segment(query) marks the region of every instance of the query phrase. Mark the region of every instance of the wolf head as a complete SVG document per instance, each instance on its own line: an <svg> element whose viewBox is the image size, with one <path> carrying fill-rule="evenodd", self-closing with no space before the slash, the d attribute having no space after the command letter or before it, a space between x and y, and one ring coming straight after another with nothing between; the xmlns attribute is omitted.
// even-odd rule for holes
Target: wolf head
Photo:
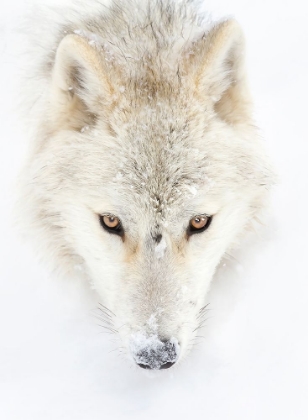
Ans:
<svg viewBox="0 0 308 420"><path fill-rule="evenodd" d="M100 296L106 318L121 339L131 358L141 367L159 369L170 367L184 356L191 347L202 318L205 296L216 268L224 253L234 245L239 236L258 214L264 203L271 177L266 158L251 119L250 101L243 66L243 36L235 21L224 21L205 31L192 19L186 23L187 16L174 10L169 21L165 11L154 10L142 21L123 22L114 10L106 19L104 31L93 24L77 31L68 27L67 34L59 43L49 69L49 93L38 125L36 145L27 166L24 202L28 202L33 224L46 245L48 255L66 272L80 265Z"/></svg>

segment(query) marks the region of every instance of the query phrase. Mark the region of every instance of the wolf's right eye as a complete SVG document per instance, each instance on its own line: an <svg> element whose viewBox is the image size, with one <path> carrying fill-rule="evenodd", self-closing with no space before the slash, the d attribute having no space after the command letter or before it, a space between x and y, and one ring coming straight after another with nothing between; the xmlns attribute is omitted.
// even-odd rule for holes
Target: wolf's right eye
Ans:
<svg viewBox="0 0 308 420"><path fill-rule="evenodd" d="M124 230L121 222L119 218L113 215L112 215L106 214L108 215L100 215L99 217L101 226L107 231L112 234L116 234L122 237L124 234Z"/></svg>

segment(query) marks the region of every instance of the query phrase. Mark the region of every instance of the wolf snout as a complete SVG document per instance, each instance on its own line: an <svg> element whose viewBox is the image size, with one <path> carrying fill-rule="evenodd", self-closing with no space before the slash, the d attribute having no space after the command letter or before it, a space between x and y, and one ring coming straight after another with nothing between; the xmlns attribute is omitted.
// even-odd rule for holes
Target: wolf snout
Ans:
<svg viewBox="0 0 308 420"><path fill-rule="evenodd" d="M180 346L177 339L173 338L166 340L161 340L155 335L147 337L140 333L132 336L131 345L131 351L134 359L138 366L145 369L161 370L169 368L175 364L179 357L180 351Z"/></svg>

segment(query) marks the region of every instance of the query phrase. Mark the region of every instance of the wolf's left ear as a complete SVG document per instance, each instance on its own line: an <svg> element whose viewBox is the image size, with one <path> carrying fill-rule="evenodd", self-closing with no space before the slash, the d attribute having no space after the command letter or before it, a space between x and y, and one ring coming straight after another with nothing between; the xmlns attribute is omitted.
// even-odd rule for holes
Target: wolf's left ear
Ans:
<svg viewBox="0 0 308 420"><path fill-rule="evenodd" d="M250 117L251 102L249 93L247 88L244 65L244 36L238 23L232 19L216 24L203 39L196 43L196 50L194 54L195 66L195 84L199 95L208 95L214 104L214 108L221 118L232 124L240 122Z"/></svg>
<svg viewBox="0 0 308 420"><path fill-rule="evenodd" d="M52 73L51 100L51 118L58 124L68 124L72 127L77 128L88 120L91 115L95 115L104 105L108 104L112 95L112 88L109 82L104 62L101 55L95 47L89 44L88 40L78 35L71 34L64 37L57 48L54 66Z"/></svg>

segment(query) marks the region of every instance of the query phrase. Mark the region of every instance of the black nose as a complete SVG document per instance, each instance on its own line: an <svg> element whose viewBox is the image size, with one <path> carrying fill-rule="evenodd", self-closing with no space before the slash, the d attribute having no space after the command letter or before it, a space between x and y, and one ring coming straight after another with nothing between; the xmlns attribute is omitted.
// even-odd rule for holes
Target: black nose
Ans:
<svg viewBox="0 0 308 420"><path fill-rule="evenodd" d="M157 369L161 370L163 369L167 369L169 368L175 364L175 362L168 362L163 364ZM152 367L148 365L140 364L138 362L138 366L139 366L144 369L153 369Z"/></svg>
<svg viewBox="0 0 308 420"><path fill-rule="evenodd" d="M179 353L180 348L177 340L173 339L172 340L164 341L157 340L153 346L147 346L138 351L138 352L135 356L136 363L143 369L153 369L158 370L167 369L174 365L178 359Z"/></svg>

